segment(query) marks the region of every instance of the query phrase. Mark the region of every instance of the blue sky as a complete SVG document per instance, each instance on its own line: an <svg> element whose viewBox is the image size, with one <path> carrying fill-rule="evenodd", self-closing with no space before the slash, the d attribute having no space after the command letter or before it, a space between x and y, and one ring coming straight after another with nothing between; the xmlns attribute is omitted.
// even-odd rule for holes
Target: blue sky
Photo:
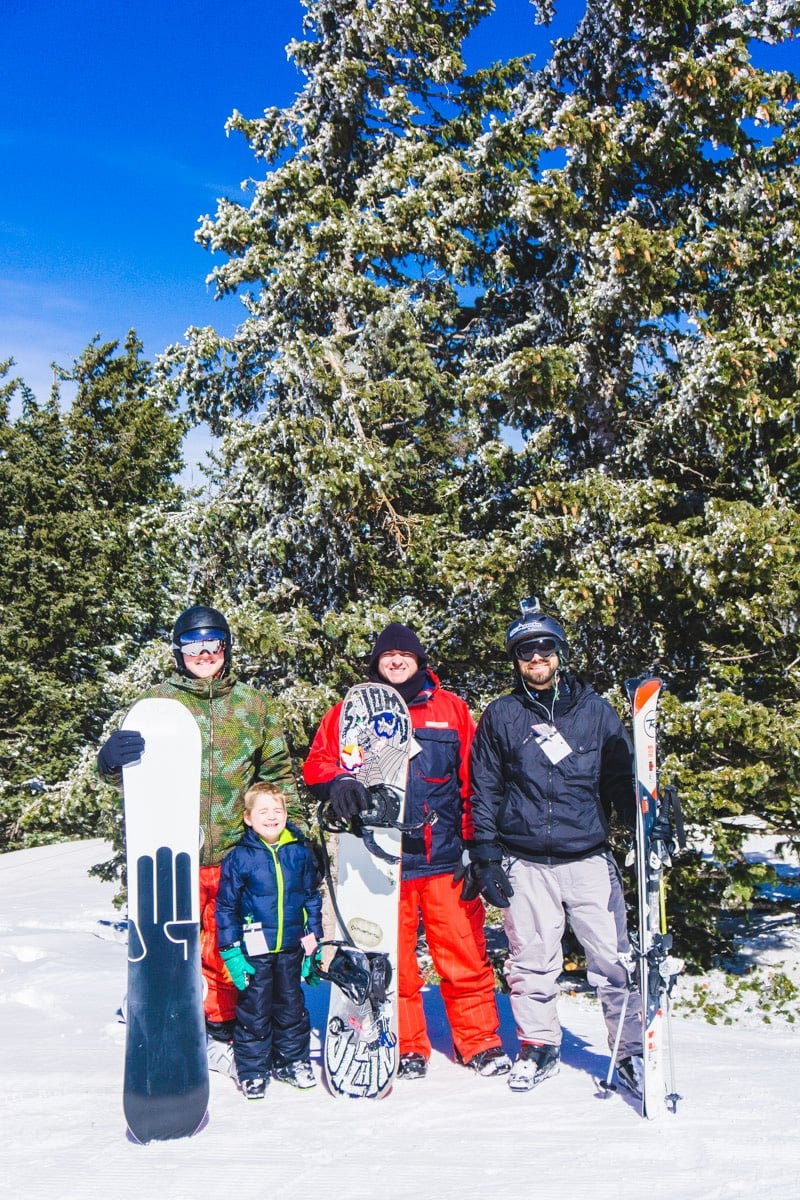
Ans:
<svg viewBox="0 0 800 1200"><path fill-rule="evenodd" d="M298 0L27 0L1 0L3 70L0 74L0 360L13 356L18 372L42 401L49 395L52 362L68 367L95 335L120 342L133 326L151 359L195 323L232 331L243 312L237 300L214 302L205 284L212 258L192 240L200 215L215 211L218 196L240 196L239 183L259 170L243 137L227 137L223 125L234 108L255 116L269 105L287 105L303 81L284 51L289 39L302 35L303 7ZM495 13L472 36L466 49L470 68L531 51L540 63L548 57L551 37L571 32L584 9L583 0L555 0L556 20L550 28L535 25L530 0L497 0ZM797 49L794 44L758 56L763 65L790 67Z"/></svg>
<svg viewBox="0 0 800 1200"><path fill-rule="evenodd" d="M243 313L237 301L214 302L205 284L212 258L192 240L200 215L215 211L218 196L240 196L239 183L258 171L258 164L241 136L226 137L224 123L234 108L254 116L270 105L287 105L303 80L285 54L286 43L302 33L303 7L298 0L70 0L6 0L2 5L3 72L0 76L0 360L13 356L15 368L41 401L49 394L52 361L68 367L97 333L105 340L122 340L133 326L151 359L196 323L231 330ZM535 26L530 0L498 0L496 12L469 41L470 67L533 50L543 62L555 31L570 32L583 8L581 0L557 0L558 22L548 30Z"/></svg>

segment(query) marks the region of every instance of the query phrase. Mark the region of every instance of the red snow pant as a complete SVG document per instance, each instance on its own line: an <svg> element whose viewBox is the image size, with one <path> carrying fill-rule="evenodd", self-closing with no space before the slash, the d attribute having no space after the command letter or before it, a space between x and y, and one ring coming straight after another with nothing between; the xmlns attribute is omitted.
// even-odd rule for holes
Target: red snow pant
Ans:
<svg viewBox="0 0 800 1200"><path fill-rule="evenodd" d="M221 868L219 864L200 867L200 897L201 959L202 971L207 988L204 1003L206 1019L215 1022L231 1021L235 1018L238 999L238 992L227 973L217 945L216 902Z"/></svg>
<svg viewBox="0 0 800 1200"><path fill-rule="evenodd" d="M484 928L485 910L480 898L465 903L460 897L461 884L455 884L451 874L403 880L400 889L398 956L399 978L399 1034L401 1054L418 1053L429 1059L431 1046L426 1027L422 995L424 983L415 954L421 913L432 961L440 979L440 990L451 1030L455 1049L465 1063L481 1050L501 1045L494 975L487 956Z"/></svg>

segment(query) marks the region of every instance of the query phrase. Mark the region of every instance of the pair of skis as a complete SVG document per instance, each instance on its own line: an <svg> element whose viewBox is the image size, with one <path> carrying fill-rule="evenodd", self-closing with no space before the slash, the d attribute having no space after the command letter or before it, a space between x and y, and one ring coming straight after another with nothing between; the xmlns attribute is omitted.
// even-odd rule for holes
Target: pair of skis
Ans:
<svg viewBox="0 0 800 1200"><path fill-rule="evenodd" d="M673 984L682 964L671 957L672 937L667 928L664 869L671 865L671 852L675 842L682 848L685 840L677 797L673 787L659 789L656 739L657 735L657 707L662 681L650 676L626 680L626 689L632 709L636 803L636 826L634 851L637 883L637 928L631 937L632 955L628 965L632 988L638 988L642 1009L643 1035L643 1066L641 1086L642 1116L652 1120L668 1110L674 1113L680 1098L676 1092L672 1042L670 998ZM603 1086L608 1091L617 1055L619 1035L612 1054L609 1078Z"/></svg>

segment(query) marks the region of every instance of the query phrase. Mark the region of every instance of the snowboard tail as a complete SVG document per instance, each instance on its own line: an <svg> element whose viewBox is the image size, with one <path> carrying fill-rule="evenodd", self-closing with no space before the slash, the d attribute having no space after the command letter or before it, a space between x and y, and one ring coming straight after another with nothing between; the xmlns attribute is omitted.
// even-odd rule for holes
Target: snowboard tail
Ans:
<svg viewBox="0 0 800 1200"><path fill-rule="evenodd" d="M127 715L122 727L141 731L146 745L140 761L123 768L126 835L129 929L127 1013L123 1106L131 1137L139 1143L190 1136L202 1126L207 1112L209 1089L200 951L198 822L201 743L199 728L187 707L174 700L149 699L138 702Z"/></svg>

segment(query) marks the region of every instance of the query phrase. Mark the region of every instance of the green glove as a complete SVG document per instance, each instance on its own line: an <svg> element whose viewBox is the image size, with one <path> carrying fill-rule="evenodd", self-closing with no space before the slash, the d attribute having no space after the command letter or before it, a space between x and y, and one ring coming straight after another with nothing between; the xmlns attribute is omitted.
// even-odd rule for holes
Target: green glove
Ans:
<svg viewBox="0 0 800 1200"><path fill-rule="evenodd" d="M308 955L304 957L301 969L301 979L309 986L317 986L321 981L320 971L322 958L322 946L318 945L312 955Z"/></svg>
<svg viewBox="0 0 800 1200"><path fill-rule="evenodd" d="M232 981L236 988L241 991L245 990L249 983L248 976L255 974L255 968L246 958L238 942L221 950L220 953Z"/></svg>

